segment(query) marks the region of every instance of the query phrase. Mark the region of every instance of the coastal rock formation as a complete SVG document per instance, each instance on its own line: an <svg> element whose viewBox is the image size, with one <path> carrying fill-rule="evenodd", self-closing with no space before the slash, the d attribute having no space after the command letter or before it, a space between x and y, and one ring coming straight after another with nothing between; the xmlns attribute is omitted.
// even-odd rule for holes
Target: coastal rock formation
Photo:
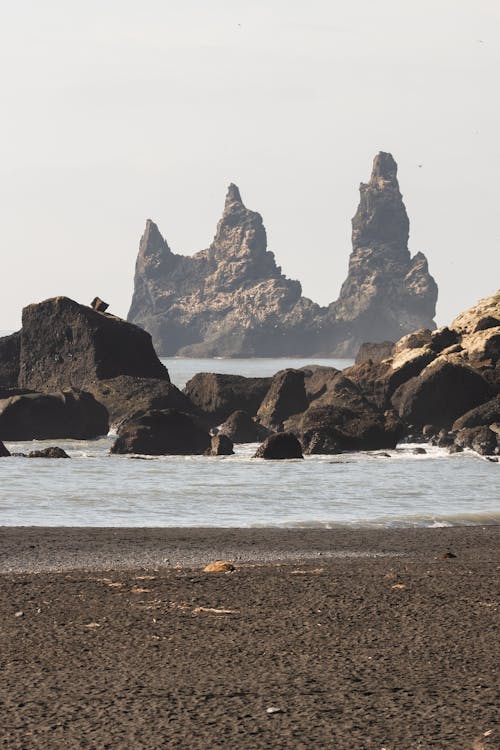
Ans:
<svg viewBox="0 0 500 750"><path fill-rule="evenodd" d="M211 439L209 434L198 425L191 415L186 414L174 409L167 409L160 411L151 411L129 420L119 428L117 438L111 449L112 454L176 455L203 455L211 446Z"/></svg>
<svg viewBox="0 0 500 750"><path fill-rule="evenodd" d="M63 458L69 459L70 457L63 449L57 446L53 446L43 449L29 452L27 457L30 458L58 459Z"/></svg>
<svg viewBox="0 0 500 750"><path fill-rule="evenodd" d="M220 427L218 434L227 436L233 443L254 443L263 440L268 436L269 432L264 426L259 424L245 411L241 410L237 410L231 414L225 422Z"/></svg>
<svg viewBox="0 0 500 750"><path fill-rule="evenodd" d="M306 394L304 380L304 372L300 370L288 369L275 374L269 389L258 410L257 417L260 423L271 430L279 431L283 429L283 424L285 420L296 414L301 413L307 409L309 405Z"/></svg>
<svg viewBox="0 0 500 750"><path fill-rule="evenodd" d="M0 387L5 388L16 388L18 383L19 371L20 346L21 340L20 331L4 337L0 337Z"/></svg>
<svg viewBox="0 0 500 750"><path fill-rule="evenodd" d="M1 440L0 443L0 457L8 457L11 455L7 448L5 446Z"/></svg>
<svg viewBox="0 0 500 750"><path fill-rule="evenodd" d="M437 286L429 274L425 257L420 253L411 258L408 249L409 222L398 186L396 163L390 154L381 153L375 158L370 182L361 186L361 202L353 221L353 248L347 277L338 300L324 309L302 295L300 282L286 278L276 264L274 254L267 250L266 232L260 214L245 208L236 185L229 186L222 218L211 246L189 257L173 253L154 222L148 220L141 241L136 265L134 293L128 319L149 331L157 349L162 355L203 356L288 356L329 355L354 356L362 342L401 338L403 334L423 326L434 329L433 317L437 295Z"/></svg>
<svg viewBox="0 0 500 750"><path fill-rule="evenodd" d="M87 390L92 393L96 400L105 406L109 415L110 426L116 429L125 421L147 412L169 409L176 409L183 412L197 415L199 412L186 395L166 379L137 377L122 375L114 378L97 381L86 386Z"/></svg>
<svg viewBox="0 0 500 750"><path fill-rule="evenodd" d="M362 344L357 353L355 359L355 364L359 364L369 359L373 362L377 363L391 356L394 349L394 342L388 341L382 341L384 342L372 343L366 342Z"/></svg>
<svg viewBox="0 0 500 750"><path fill-rule="evenodd" d="M233 443L230 438L223 434L219 434L211 436L211 443L210 447L205 453L210 456L233 455L234 453L233 447Z"/></svg>
<svg viewBox="0 0 500 750"><path fill-rule="evenodd" d="M107 434L109 428L107 411L103 405L97 402L91 394L72 389L53 394L33 393L13 396L0 402L0 437L4 440L39 440L56 438L77 439L91 439Z"/></svg>
<svg viewBox="0 0 500 750"><path fill-rule="evenodd" d="M398 410L400 416L406 423L422 427L427 424L438 426L450 426L455 420L466 412L482 404L491 398L492 394L490 386L478 372L465 365L452 362L441 356L423 369L419 376L411 379L397 390L391 400Z"/></svg>
<svg viewBox="0 0 500 750"><path fill-rule="evenodd" d="M254 455L254 458L261 458L269 460L296 459L303 459L302 450L299 440L292 433L286 432L282 432L276 434L270 435L259 447Z"/></svg>
<svg viewBox="0 0 500 750"><path fill-rule="evenodd" d="M335 319L344 324L345 336L343 344L338 345L338 349L343 346L346 355L358 350L362 342L395 341L405 334L419 328L435 328L433 320L437 298L437 285L428 271L427 259L420 251L412 258L408 249L409 221L399 188L397 177L397 165L391 154L381 152L375 157L370 182L360 185L360 204L352 222L352 238L353 250L350 257L348 277L342 286L339 298L331 307Z"/></svg>
<svg viewBox="0 0 500 750"><path fill-rule="evenodd" d="M18 386L32 390L48 392L70 387L83 388L89 383L122 375L169 380L168 373L154 351L150 335L140 328L107 313L98 312L66 297L56 297L24 308L22 318L19 377Z"/></svg>
<svg viewBox="0 0 500 750"><path fill-rule="evenodd" d="M272 382L272 378L248 378L243 376L214 373L198 373L188 381L184 389L184 393L194 406L202 412L204 420L209 427L215 427L225 420L236 410L242 410L254 417Z"/></svg>

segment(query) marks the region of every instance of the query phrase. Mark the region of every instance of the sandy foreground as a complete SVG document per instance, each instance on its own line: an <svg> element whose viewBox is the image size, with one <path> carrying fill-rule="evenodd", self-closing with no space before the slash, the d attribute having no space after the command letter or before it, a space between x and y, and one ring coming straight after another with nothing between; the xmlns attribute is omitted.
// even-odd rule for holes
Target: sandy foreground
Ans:
<svg viewBox="0 0 500 750"><path fill-rule="evenodd" d="M498 586L500 526L421 530L111 529L0 528L0 748L151 748L308 748L409 750L443 748L480 750L500 746L498 719ZM216 559L232 560L237 568L229 573L203 573L202 566Z"/></svg>

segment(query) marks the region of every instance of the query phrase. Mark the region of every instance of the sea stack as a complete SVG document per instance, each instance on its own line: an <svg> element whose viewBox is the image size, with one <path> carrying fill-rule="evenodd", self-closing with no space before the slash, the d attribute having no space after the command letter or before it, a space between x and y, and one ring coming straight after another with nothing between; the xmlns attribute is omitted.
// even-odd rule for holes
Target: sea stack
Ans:
<svg viewBox="0 0 500 750"><path fill-rule="evenodd" d="M381 153L376 156L370 182L361 186L361 202L353 221L353 248L347 277L338 300L323 308L303 296L300 282L286 278L268 247L262 216L244 206L238 186L231 184L228 189L223 213L211 246L189 257L173 253L154 222L148 219L140 244L136 266L134 292L128 319L151 333L155 347L160 354L198 357L307 356L354 356L362 342L369 341L397 340L404 334L421 327L434 328L433 318L438 288L428 272L426 258L420 253L411 258L408 249L409 221L396 178L397 166L391 154Z"/></svg>
<svg viewBox="0 0 500 750"><path fill-rule="evenodd" d="M331 307L334 318L345 326L346 332L344 347L347 353L358 349L363 342L396 341L408 332L421 328L435 329L434 317L438 291L436 283L429 273L426 257L420 252L411 257L408 249L409 221L397 179L397 165L391 154L380 152L374 159L372 172L369 182L360 184L360 202L352 223L352 251L349 261L349 270L338 299Z"/></svg>

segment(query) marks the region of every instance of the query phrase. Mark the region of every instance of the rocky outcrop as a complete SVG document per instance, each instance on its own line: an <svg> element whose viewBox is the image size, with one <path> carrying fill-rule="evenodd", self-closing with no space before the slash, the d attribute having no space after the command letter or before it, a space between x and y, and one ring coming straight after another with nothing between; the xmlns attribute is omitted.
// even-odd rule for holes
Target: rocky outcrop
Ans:
<svg viewBox="0 0 500 750"><path fill-rule="evenodd" d="M466 412L455 421L452 427L452 432L457 432L465 428L472 428L482 426L488 426L494 424L500 424L500 396L497 396L478 407Z"/></svg>
<svg viewBox="0 0 500 750"><path fill-rule="evenodd" d="M294 434L287 432L283 432L270 435L256 451L253 458L261 458L269 460L298 459L303 459L302 450L300 443Z"/></svg>
<svg viewBox="0 0 500 750"><path fill-rule="evenodd" d="M425 257L420 253L411 258L408 249L409 222L398 186L396 163L390 154L381 153L375 158L370 182L361 186L361 202L353 221L353 246L348 275L337 301L324 309L302 296L300 283L284 276L267 246L266 232L260 215L244 206L238 188L231 184L215 237L209 248L189 257L173 253L154 222L148 220L140 245L136 266L134 293L128 319L151 332L157 350L163 355L204 356L288 356L327 355L354 356L363 342L400 338L403 334L423 326L434 329L433 317L437 295L437 286L429 274Z"/></svg>
<svg viewBox="0 0 500 750"><path fill-rule="evenodd" d="M460 448L470 448L480 455L491 456L500 453L500 424L497 429L492 429L487 426L480 426L460 429L455 438L454 444Z"/></svg>
<svg viewBox="0 0 500 750"><path fill-rule="evenodd" d="M184 393L191 402L201 413L205 424L210 427L214 427L225 421L234 411L242 410L254 417L271 384L272 378L248 378L243 376L213 373L197 373L185 386Z"/></svg>
<svg viewBox="0 0 500 750"><path fill-rule="evenodd" d="M61 448L57 446L52 446L47 448L39 450L29 452L27 458L31 458L58 459L63 458L67 459L71 457Z"/></svg>
<svg viewBox="0 0 500 750"><path fill-rule="evenodd" d="M206 451L206 455L213 456L230 455L234 455L233 442L226 435L218 434L211 437L211 443L210 448Z"/></svg>
<svg viewBox="0 0 500 750"><path fill-rule="evenodd" d="M296 414L301 413L307 409L309 404L306 394L304 380L304 372L300 370L288 369L279 372L273 377L270 387L257 412L257 418L259 422L270 430L281 431L285 420Z"/></svg>
<svg viewBox="0 0 500 750"><path fill-rule="evenodd" d="M376 363L380 362L392 355L394 348L394 342L390 341L384 341L377 343L372 343L366 342L361 345L355 357L355 364L359 364L369 359L373 362Z"/></svg>
<svg viewBox="0 0 500 750"><path fill-rule="evenodd" d="M316 393L309 406L303 413L287 420L284 427L298 436L306 453L327 454L358 450L372 450L394 448L403 433L402 424L391 413L387 414L367 399L356 384L339 372L333 371L325 380L323 389Z"/></svg>
<svg viewBox="0 0 500 750"><path fill-rule="evenodd" d="M331 309L337 321L344 323L346 330L344 342L336 348L344 347L345 353L356 351L363 342L396 341L406 333L419 328L435 328L433 320L437 298L437 285L428 271L427 260L421 252L412 257L408 249L409 221L399 188L396 163L390 154L381 152L375 157L370 182L360 185L360 204L352 222L352 238L353 250L350 257L348 276L341 289L340 296Z"/></svg>
<svg viewBox="0 0 500 750"><path fill-rule="evenodd" d="M126 420L147 412L155 410L176 409L183 412L197 415L198 411L186 395L166 379L145 378L123 375L110 379L96 381L86 387L103 406L108 410L110 426L116 429Z"/></svg>
<svg viewBox="0 0 500 750"><path fill-rule="evenodd" d="M7 448L5 446L1 440L0 443L0 457L8 457L11 455Z"/></svg>
<svg viewBox="0 0 500 750"><path fill-rule="evenodd" d="M174 409L169 409L160 411L151 411L129 420L118 429L118 436L111 449L111 454L173 455L202 455L211 448L211 439L209 434L198 425L191 415L186 414Z"/></svg>
<svg viewBox="0 0 500 750"><path fill-rule="evenodd" d="M107 434L109 427L107 410L88 393L72 389L53 394L33 393L13 396L0 402L0 437L4 440L40 440L57 438L74 439L91 439Z"/></svg>
<svg viewBox="0 0 500 750"><path fill-rule="evenodd" d="M242 410L237 410L231 414L225 422L219 428L218 434L227 436L232 442L241 444L258 442L263 440L268 436L269 432L264 426L258 423L246 412Z"/></svg>
<svg viewBox="0 0 500 750"><path fill-rule="evenodd" d="M56 297L24 308L22 318L19 377L18 386L43 393L70 387L83 389L87 384L124 375L147 378L157 378L169 381L168 373L154 351L150 335L140 328L107 313L98 312L66 297Z"/></svg>
<svg viewBox="0 0 500 750"><path fill-rule="evenodd" d="M18 383L21 336L20 331L0 338L0 387L5 388L16 388Z"/></svg>
<svg viewBox="0 0 500 750"><path fill-rule="evenodd" d="M419 376L411 379L394 394L392 401L398 411L400 416L406 423L417 426L432 424L436 426L450 426L458 417L488 400L492 395L490 387L481 375L468 366L451 362L444 358L439 358L421 371Z"/></svg>

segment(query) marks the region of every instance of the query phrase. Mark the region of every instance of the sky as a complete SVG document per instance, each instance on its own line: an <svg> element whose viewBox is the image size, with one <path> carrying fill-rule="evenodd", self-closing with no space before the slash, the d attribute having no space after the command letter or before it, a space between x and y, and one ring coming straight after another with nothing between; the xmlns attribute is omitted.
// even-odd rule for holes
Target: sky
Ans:
<svg viewBox="0 0 500 750"><path fill-rule="evenodd" d="M2 0L0 35L0 231L1 257L0 330L19 328L22 306L61 293L88 304L96 294L110 303L110 311L125 317L131 300L135 259L146 218L155 220L173 251L189 255L210 245L230 181L239 185L245 205L263 215L270 247L287 276L300 279L305 295L324 305L334 300L346 275L351 243L351 219L357 208L359 183L369 179L373 157L380 150L391 152L398 163L400 186L410 218L410 251L424 251L439 288L437 324L443 324L500 286L500 224L498 217L500 158L500 2L496 0L243 0L67 0Z"/></svg>

